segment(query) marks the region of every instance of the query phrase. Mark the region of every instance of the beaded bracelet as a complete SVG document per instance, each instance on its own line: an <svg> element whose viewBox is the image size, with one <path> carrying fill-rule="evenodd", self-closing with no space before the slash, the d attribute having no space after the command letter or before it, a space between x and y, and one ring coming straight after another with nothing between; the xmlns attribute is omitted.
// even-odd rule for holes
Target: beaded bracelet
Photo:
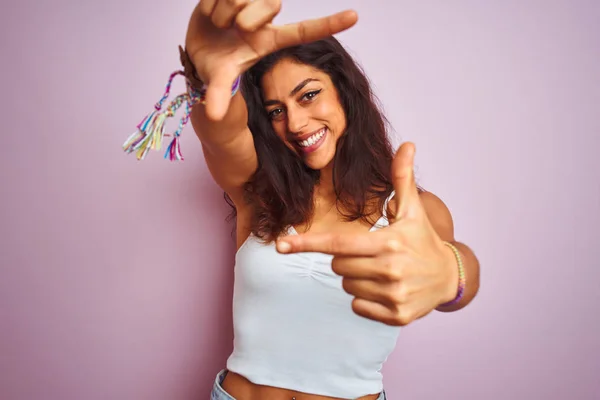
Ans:
<svg viewBox="0 0 600 400"><path fill-rule="evenodd" d="M161 150L163 137L174 136L167 148L163 158L173 160L184 160L180 148L180 136L190 117L192 107L196 104L205 104L206 86L198 76L186 52L179 46L181 60L184 70L179 70L171 73L163 96L155 105L154 110L150 113L138 124L135 132L129 136L122 146L126 153L135 152L138 160L143 160L150 150ZM178 74L186 77L186 92L178 95L163 111L163 105L169 96L173 80ZM174 116L177 111L181 106L185 107L184 114L179 123L178 127L172 135L165 133L165 124L167 119ZM235 95L239 88L241 79L239 75L232 86L231 95Z"/></svg>
<svg viewBox="0 0 600 400"><path fill-rule="evenodd" d="M455 246L448 242L443 243L450 248L453 252L457 261L458 267L458 277L459 277L457 293L456 297L452 300L446 303L440 305L440 307L450 306L458 303L463 297L466 284L466 278L462 258L458 250Z"/></svg>

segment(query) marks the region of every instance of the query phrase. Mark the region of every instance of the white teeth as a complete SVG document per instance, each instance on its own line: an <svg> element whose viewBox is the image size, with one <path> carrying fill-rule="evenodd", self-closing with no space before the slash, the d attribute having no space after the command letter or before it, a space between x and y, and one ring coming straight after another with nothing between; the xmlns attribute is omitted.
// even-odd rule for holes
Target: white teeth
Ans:
<svg viewBox="0 0 600 400"><path fill-rule="evenodd" d="M303 141L299 142L300 146L305 147L311 146L312 145L318 141L325 133L325 128L323 128L313 135L307 139Z"/></svg>

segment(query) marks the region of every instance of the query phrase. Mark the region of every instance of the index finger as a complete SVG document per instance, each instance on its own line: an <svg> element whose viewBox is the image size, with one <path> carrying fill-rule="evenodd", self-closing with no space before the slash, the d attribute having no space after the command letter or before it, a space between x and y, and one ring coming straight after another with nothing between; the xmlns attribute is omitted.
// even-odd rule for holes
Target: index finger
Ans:
<svg viewBox="0 0 600 400"><path fill-rule="evenodd" d="M358 16L356 12L352 10L347 10L326 17L275 27L275 45L277 50L283 48L311 42L328 37L345 30L353 26L357 22Z"/></svg>
<svg viewBox="0 0 600 400"><path fill-rule="evenodd" d="M278 240L276 246L277 250L281 253L318 252L338 256L374 256L385 252L396 251L400 250L400 245L397 240L379 232L370 232L357 234L345 233L327 233L292 235L286 236Z"/></svg>

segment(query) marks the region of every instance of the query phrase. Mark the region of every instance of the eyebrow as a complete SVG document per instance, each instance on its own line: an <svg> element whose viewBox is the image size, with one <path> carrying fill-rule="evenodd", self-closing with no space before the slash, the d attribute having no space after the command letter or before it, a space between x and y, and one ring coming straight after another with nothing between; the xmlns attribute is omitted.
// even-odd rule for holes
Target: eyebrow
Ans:
<svg viewBox="0 0 600 400"><path fill-rule="evenodd" d="M318 79L314 78L308 78L299 83L290 93L289 96L291 97L298 93L301 90L309 83L313 81L319 81ZM264 102L265 107L266 106L275 105L281 103L281 101L277 100L268 100Z"/></svg>

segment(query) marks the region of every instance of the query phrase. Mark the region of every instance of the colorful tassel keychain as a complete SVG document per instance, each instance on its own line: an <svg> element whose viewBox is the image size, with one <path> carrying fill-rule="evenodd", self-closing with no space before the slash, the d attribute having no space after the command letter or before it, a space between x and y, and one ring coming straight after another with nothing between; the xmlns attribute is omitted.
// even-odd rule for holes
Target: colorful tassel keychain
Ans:
<svg viewBox="0 0 600 400"><path fill-rule="evenodd" d="M184 160L180 148L180 136L190 117L192 107L198 103L205 104L206 85L203 84L201 88L197 89L191 85L190 80L186 78L186 84L187 92L179 95L163 110L163 105L169 96L174 78L178 75L187 76L185 71L181 70L172 73L166 86L165 92L161 99L154 106L155 109L149 114L137 125L137 129L125 142L122 147L126 153L131 153L135 152L138 160L143 160L150 150L160 150L162 145L163 139L172 135L165 133L165 124L168 118L174 117L175 114L180 107L184 105L184 114L180 121L177 130L172 134L173 138L168 146L164 155L164 159L168 158L172 161L176 161ZM239 88L240 82L240 77L238 77L232 87L232 96L236 93Z"/></svg>

